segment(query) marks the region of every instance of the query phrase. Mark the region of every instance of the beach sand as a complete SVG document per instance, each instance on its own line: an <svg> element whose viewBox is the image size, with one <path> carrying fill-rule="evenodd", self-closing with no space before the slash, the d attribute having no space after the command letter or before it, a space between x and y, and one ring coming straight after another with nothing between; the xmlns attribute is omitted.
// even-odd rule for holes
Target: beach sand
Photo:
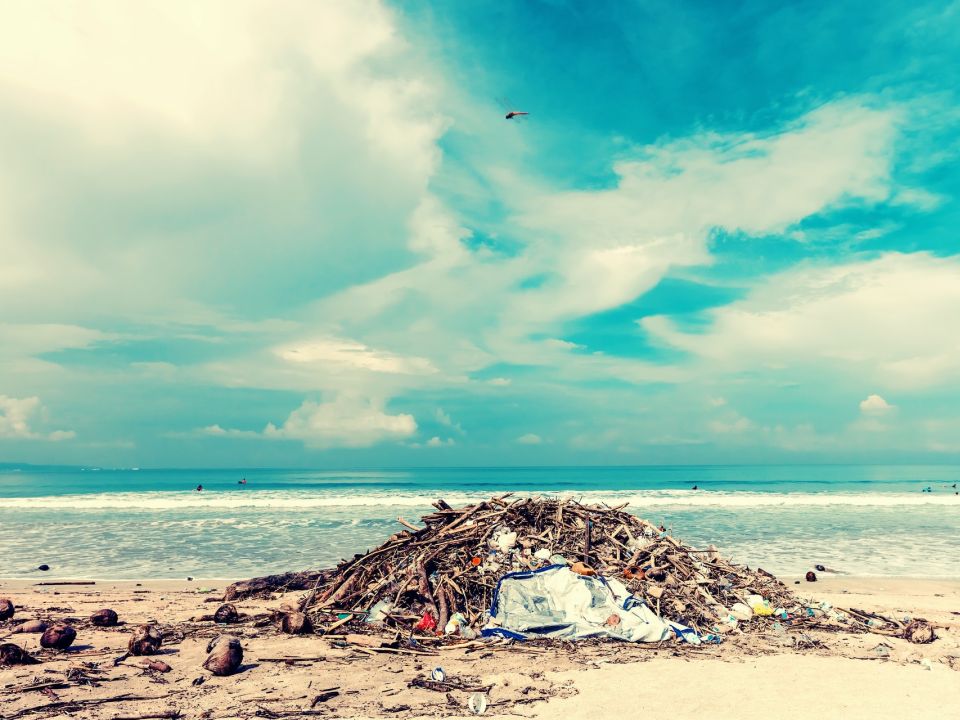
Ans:
<svg viewBox="0 0 960 720"><path fill-rule="evenodd" d="M12 623L0 627L0 642L15 642L43 659L43 664L0 668L0 717L144 718L179 711L184 718L308 717L304 710L321 717L474 717L465 706L471 690L439 691L408 685L417 678L426 679L436 665L468 688L489 686L487 717L582 718L644 716L672 718L820 718L960 718L960 581L835 577L794 587L799 593L843 607L865 609L895 616L925 617L939 626L937 641L926 646L871 634L810 633L824 644L800 650L784 648L782 638L733 637L720 646L683 647L593 643L544 648L536 646L488 647L483 644L425 655L382 654L319 636L293 637L279 634L263 615L300 598L300 593L235 603L240 611L255 618L227 629L241 639L246 653L241 673L217 678L201 668L208 640L224 629L196 618L215 611L226 580L120 582L103 580L93 585L34 585L36 581L0 580L0 597L10 597L19 609L14 620L75 618L79 636L69 652L40 651L38 635L8 634ZM164 675L144 668L142 657L113 662L124 653L131 627L151 620L178 630L156 657L174 668ZM104 606L117 610L125 626L94 629L85 619ZM328 688L337 688L337 696L312 704ZM875 649L881 642L891 647L889 657L880 657Z"/></svg>

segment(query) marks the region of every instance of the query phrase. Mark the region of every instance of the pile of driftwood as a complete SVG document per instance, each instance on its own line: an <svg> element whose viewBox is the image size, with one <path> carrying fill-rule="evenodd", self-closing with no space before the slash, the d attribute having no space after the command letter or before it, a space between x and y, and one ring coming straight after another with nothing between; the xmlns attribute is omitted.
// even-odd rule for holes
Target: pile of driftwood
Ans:
<svg viewBox="0 0 960 720"><path fill-rule="evenodd" d="M346 625L358 627L369 621L423 634L451 631L451 620L476 632L485 622L498 581L505 573L565 563L575 572L617 578L661 616L688 625L705 634L728 631L733 627L749 631L786 618L810 624L831 624L825 613L801 613L803 603L774 576L760 569L752 570L722 558L715 547L690 548L660 528L618 507L581 504L571 500L536 498L518 499L502 496L456 510L440 500L433 504L437 511L422 518L423 528L401 521L405 528L379 547L316 575L313 588L300 606L321 633ZM743 614L745 603L761 597L767 610Z"/></svg>

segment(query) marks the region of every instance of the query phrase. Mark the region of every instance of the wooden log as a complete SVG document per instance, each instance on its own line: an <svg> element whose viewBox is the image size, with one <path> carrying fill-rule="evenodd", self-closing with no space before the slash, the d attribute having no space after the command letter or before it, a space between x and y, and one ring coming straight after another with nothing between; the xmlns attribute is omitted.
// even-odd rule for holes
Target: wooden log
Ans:
<svg viewBox="0 0 960 720"><path fill-rule="evenodd" d="M223 599L227 601L241 600L256 595L279 592L309 590L314 587L317 582L325 577L326 573L319 571L303 571L258 577L234 583L227 587Z"/></svg>

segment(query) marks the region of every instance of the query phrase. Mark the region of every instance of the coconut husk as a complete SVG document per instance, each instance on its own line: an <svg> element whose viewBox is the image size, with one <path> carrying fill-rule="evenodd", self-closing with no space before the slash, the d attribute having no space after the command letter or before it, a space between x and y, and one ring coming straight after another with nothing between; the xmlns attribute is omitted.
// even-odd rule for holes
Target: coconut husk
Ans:
<svg viewBox="0 0 960 720"><path fill-rule="evenodd" d="M61 650L68 648L75 641L77 633L74 628L64 623L56 623L45 630L40 639L40 645L45 648L51 648Z"/></svg>
<svg viewBox="0 0 960 720"><path fill-rule="evenodd" d="M240 618L236 608L232 603L227 603L220 606L214 613L213 618L216 623L227 624L233 624L238 622Z"/></svg>
<svg viewBox="0 0 960 720"><path fill-rule="evenodd" d="M162 644L162 637L157 627L152 625L142 625L133 632L128 643L128 649L130 654L139 656L146 655L152 655L156 653Z"/></svg>
<svg viewBox="0 0 960 720"><path fill-rule="evenodd" d="M46 622L39 620L29 620L31 621L26 621L14 627L11 632L15 634L27 633L28 634L41 633L47 630L48 626Z"/></svg>
<svg viewBox="0 0 960 720"><path fill-rule="evenodd" d="M13 617L15 613L15 607L12 601L6 598L0 598L0 621L6 621Z"/></svg>
<svg viewBox="0 0 960 720"><path fill-rule="evenodd" d="M142 665L147 668L156 672L167 673L171 671L172 667L163 661L150 659L143 661Z"/></svg>
<svg viewBox="0 0 960 720"><path fill-rule="evenodd" d="M102 609L91 615L90 620L91 624L98 627L110 627L118 625L118 615L113 609Z"/></svg>
<svg viewBox="0 0 960 720"><path fill-rule="evenodd" d="M917 619L910 622L903 630L901 637L915 644L925 644L933 642L937 637L931 624L923 619Z"/></svg>
<svg viewBox="0 0 960 720"><path fill-rule="evenodd" d="M221 676L233 675L240 667L243 659L243 650L239 639L233 636L221 635L213 639L208 645L208 656L202 666L216 676Z"/></svg>
<svg viewBox="0 0 960 720"><path fill-rule="evenodd" d="M304 634L312 631L312 624L308 615L298 611L290 611L281 615L279 626L281 631L287 634Z"/></svg>
<svg viewBox="0 0 960 720"><path fill-rule="evenodd" d="M4 643L0 645L0 665L17 665L36 664L40 662L31 656L21 647L12 643Z"/></svg>

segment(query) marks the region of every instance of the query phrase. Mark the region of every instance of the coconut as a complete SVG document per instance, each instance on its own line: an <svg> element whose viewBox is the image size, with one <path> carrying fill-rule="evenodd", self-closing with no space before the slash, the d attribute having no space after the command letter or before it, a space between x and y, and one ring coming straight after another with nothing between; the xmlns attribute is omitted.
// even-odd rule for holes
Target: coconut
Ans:
<svg viewBox="0 0 960 720"><path fill-rule="evenodd" d="M113 609L102 609L91 615L90 620L91 624L98 627L110 627L118 625L118 615Z"/></svg>
<svg viewBox="0 0 960 720"><path fill-rule="evenodd" d="M10 643L0 644L0 666L5 665L14 665L37 664L39 661L32 657L27 652L17 645Z"/></svg>
<svg viewBox="0 0 960 720"><path fill-rule="evenodd" d="M41 633L47 630L48 624L40 620L32 620L30 621L26 621L14 627L11 632L14 633Z"/></svg>
<svg viewBox="0 0 960 720"><path fill-rule="evenodd" d="M302 634L312 632L312 624L309 617L304 613L297 611L291 611L283 614L280 619L280 628L282 632L289 634Z"/></svg>
<svg viewBox="0 0 960 720"><path fill-rule="evenodd" d="M173 668L161 660L145 660L142 664L147 668L154 671L162 673L169 673Z"/></svg>
<svg viewBox="0 0 960 720"><path fill-rule="evenodd" d="M46 629L41 637L40 641L41 647L63 650L67 648L74 642L77 633L73 627L63 623L56 623Z"/></svg>
<svg viewBox="0 0 960 720"><path fill-rule="evenodd" d="M11 600L4 598L0 598L0 621L4 621L12 618L15 612L15 607Z"/></svg>
<svg viewBox="0 0 960 720"><path fill-rule="evenodd" d="M130 638L128 645L129 652L133 655L151 655L156 653L162 644L162 636L156 626L150 625L142 625L135 630Z"/></svg>
<svg viewBox="0 0 960 720"><path fill-rule="evenodd" d="M233 604L227 603L220 606L215 612L213 616L215 622L223 624L231 624L239 622L239 615L236 608Z"/></svg>
<svg viewBox="0 0 960 720"><path fill-rule="evenodd" d="M230 675L236 672L241 665L243 658L243 650L239 639L233 636L221 635L215 638L208 644L207 649L209 654L202 666L215 675L220 676Z"/></svg>

